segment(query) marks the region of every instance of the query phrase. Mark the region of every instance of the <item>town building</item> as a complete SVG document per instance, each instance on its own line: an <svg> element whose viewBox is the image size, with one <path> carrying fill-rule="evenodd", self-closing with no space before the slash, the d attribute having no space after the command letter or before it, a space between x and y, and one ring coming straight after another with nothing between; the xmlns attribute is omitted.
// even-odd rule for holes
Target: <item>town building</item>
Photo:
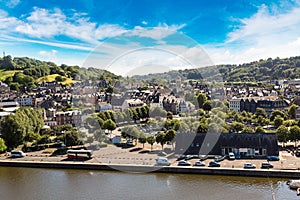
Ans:
<svg viewBox="0 0 300 200"><path fill-rule="evenodd" d="M228 155L229 152L233 152L237 157L244 158L264 158L271 155L278 155L279 153L278 145L277 141L277 137L275 133L230 133L226 134L214 133L199 133L195 134L187 133L179 133L176 137L176 143L175 152L176 154L193 155Z"/></svg>
<svg viewBox="0 0 300 200"><path fill-rule="evenodd" d="M82 115L81 111L75 110L74 111L58 112L56 112L55 117L55 118L57 125L64 125L69 124L77 127L82 125Z"/></svg>
<svg viewBox="0 0 300 200"><path fill-rule="evenodd" d="M18 97L14 100L17 102L22 106L33 106L34 104L33 97L31 96L20 96L22 97Z"/></svg>
<svg viewBox="0 0 300 200"><path fill-rule="evenodd" d="M124 111L129 108L134 108L132 109L136 108L147 105L142 101L139 99L127 99L125 100L124 101L121 107L122 111Z"/></svg>
<svg viewBox="0 0 300 200"><path fill-rule="evenodd" d="M239 112L241 111L241 99L230 99L229 102L229 109L231 110L235 110Z"/></svg>

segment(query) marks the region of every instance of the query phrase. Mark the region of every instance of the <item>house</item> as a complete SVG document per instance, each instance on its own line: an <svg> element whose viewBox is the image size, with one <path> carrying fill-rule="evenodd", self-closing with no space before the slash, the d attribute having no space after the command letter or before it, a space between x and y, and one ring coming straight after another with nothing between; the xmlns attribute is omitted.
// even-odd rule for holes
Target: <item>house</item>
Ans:
<svg viewBox="0 0 300 200"><path fill-rule="evenodd" d="M10 91L10 87L6 84L0 81L0 93L8 93Z"/></svg>
<svg viewBox="0 0 300 200"><path fill-rule="evenodd" d="M0 108L7 112L12 112L20 108L20 104L18 102L12 101L8 101L6 102L0 102Z"/></svg>
<svg viewBox="0 0 300 200"><path fill-rule="evenodd" d="M150 105L151 109L152 108L158 107L163 109L163 105L162 102L158 102L158 103L151 102Z"/></svg>
<svg viewBox="0 0 300 200"><path fill-rule="evenodd" d="M226 134L214 133L199 133L195 134L187 133L178 133L176 137L176 143L175 152L176 154L193 155L228 155L229 152L233 152L237 156L241 158L264 158L271 155L279 155L279 152L276 133L230 133Z"/></svg>
<svg viewBox="0 0 300 200"><path fill-rule="evenodd" d="M122 111L124 111L129 108L136 108L146 105L144 102L139 99L128 99L124 100L124 101L121 107Z"/></svg>
<svg viewBox="0 0 300 200"><path fill-rule="evenodd" d="M171 112L176 115L177 114L179 113L179 106L177 100L173 99L175 98L171 99L164 97L163 102L162 100L163 106L163 107L167 112Z"/></svg>
<svg viewBox="0 0 300 200"><path fill-rule="evenodd" d="M14 100L17 102L22 106L32 106L34 105L33 101L33 97L31 96L20 96L22 97L18 97Z"/></svg>
<svg viewBox="0 0 300 200"><path fill-rule="evenodd" d="M229 109L231 110L235 110L239 112L241 111L241 99L230 99L229 102Z"/></svg>
<svg viewBox="0 0 300 200"><path fill-rule="evenodd" d="M249 112L254 113L256 112L257 102L257 98L243 98L242 100L241 98L240 105L240 109L241 113L242 111L246 111Z"/></svg>
<svg viewBox="0 0 300 200"><path fill-rule="evenodd" d="M44 120L44 124L48 126L52 129L57 126L57 122L55 120L49 119L50 120L46 119L48 120Z"/></svg>
<svg viewBox="0 0 300 200"><path fill-rule="evenodd" d="M283 110L288 108L289 104L290 103L286 100L282 99L262 99L257 101L257 108L263 108L268 116L270 116L273 111L276 110Z"/></svg>
<svg viewBox="0 0 300 200"><path fill-rule="evenodd" d="M180 101L178 106L179 108L179 113L186 113L188 111L187 108L187 103L184 101Z"/></svg>
<svg viewBox="0 0 300 200"><path fill-rule="evenodd" d="M97 104L95 109L97 113L98 112L104 112L108 110L112 110L112 105L110 103L104 102L98 102L98 104Z"/></svg>
<svg viewBox="0 0 300 200"><path fill-rule="evenodd" d="M121 111L122 107L123 102L124 104L125 98L120 94L113 94L111 97L111 103L113 110L117 112L121 112L122 110Z"/></svg>
<svg viewBox="0 0 300 200"><path fill-rule="evenodd" d="M82 124L82 115L81 111L75 110L74 111L58 112L56 112L55 117L57 125L62 125L71 124L73 126L81 126Z"/></svg>
<svg viewBox="0 0 300 200"><path fill-rule="evenodd" d="M296 112L296 120L299 120L300 118L300 107L298 106L297 105Z"/></svg>

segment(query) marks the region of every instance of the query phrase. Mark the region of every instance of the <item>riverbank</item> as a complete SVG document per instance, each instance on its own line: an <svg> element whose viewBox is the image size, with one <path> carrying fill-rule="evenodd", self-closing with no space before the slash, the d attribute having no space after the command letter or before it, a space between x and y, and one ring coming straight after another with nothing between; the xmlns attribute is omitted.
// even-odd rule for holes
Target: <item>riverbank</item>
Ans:
<svg viewBox="0 0 300 200"><path fill-rule="evenodd" d="M152 166L128 164L99 164L95 163L75 162L54 162L32 161L6 161L0 160L0 166L11 167L43 168L64 169L96 170L115 171L131 172L136 173L140 172L155 173L169 173L192 174L214 175L235 176L263 177L268 178L279 178L300 179L300 171L296 170L291 170L261 169L248 169L226 168L220 168L198 167L167 166L162 167L160 166Z"/></svg>

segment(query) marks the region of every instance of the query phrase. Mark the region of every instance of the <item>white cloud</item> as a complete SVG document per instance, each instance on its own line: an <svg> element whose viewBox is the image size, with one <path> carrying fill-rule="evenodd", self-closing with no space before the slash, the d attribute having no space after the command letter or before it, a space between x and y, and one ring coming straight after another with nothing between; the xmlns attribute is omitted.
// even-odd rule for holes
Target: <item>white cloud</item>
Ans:
<svg viewBox="0 0 300 200"><path fill-rule="evenodd" d="M58 51L53 49L50 51L42 50L38 52L38 55L40 55L40 59L45 60L50 60L54 62L58 62L57 61L56 55Z"/></svg>
<svg viewBox="0 0 300 200"><path fill-rule="evenodd" d="M259 9L258 12L249 18L244 19L240 19L241 24L240 27L228 34L228 38L226 42L215 47L211 45L204 46L212 60L217 64L228 64L249 62L261 59L280 57L282 58L287 57L300 55L300 17L300 7L294 7L288 11L283 12L277 7L273 6L270 8L263 4Z"/></svg>
<svg viewBox="0 0 300 200"><path fill-rule="evenodd" d="M6 2L6 6L10 8L13 8L17 6L20 2L20 0L9 0Z"/></svg>
<svg viewBox="0 0 300 200"><path fill-rule="evenodd" d="M91 48L95 47L100 44L102 40L124 34L157 39L163 38L169 35L185 26L185 24L177 25L158 24L158 26L150 29L137 26L132 30L127 29L117 24L98 24L91 21L86 13L77 13L74 9L67 15L59 9L54 9L50 10L41 8L34 7L33 11L27 15L23 15L20 19L14 17L10 17L7 12L0 10L0 28L4 34L0 38L2 40L9 37L19 38L18 41L29 42L34 42L67 48L69 47L73 49L87 49L81 46L88 46ZM70 42L62 41L57 40L58 36L65 36L76 42L75 45ZM77 45L80 47L75 47Z"/></svg>
<svg viewBox="0 0 300 200"><path fill-rule="evenodd" d="M300 27L300 7L294 8L289 12L281 14L274 15L270 13L268 7L264 5L262 5L256 14L249 18L245 19L240 19L242 24L240 28L228 34L229 38L228 42L243 40L250 40L259 42L263 41L271 36L271 39L280 39L283 35L288 37L287 39L294 37L299 35Z"/></svg>
<svg viewBox="0 0 300 200"><path fill-rule="evenodd" d="M9 31L13 30L15 27L16 26L22 23L21 21L14 17L10 17L6 11L0 9L0 29L2 33L3 35L3 33L7 33Z"/></svg>
<svg viewBox="0 0 300 200"><path fill-rule="evenodd" d="M57 52L57 50L46 51L42 50L43 51L39 51L38 54L42 56L47 56L48 57L55 56Z"/></svg>
<svg viewBox="0 0 300 200"><path fill-rule="evenodd" d="M146 37L151 38L157 40L162 39L166 37L183 28L187 24L182 24L178 25L174 24L173 25L169 25L165 23L159 23L157 27L147 28L146 28L139 26L134 27L134 29L127 34L141 37Z"/></svg>

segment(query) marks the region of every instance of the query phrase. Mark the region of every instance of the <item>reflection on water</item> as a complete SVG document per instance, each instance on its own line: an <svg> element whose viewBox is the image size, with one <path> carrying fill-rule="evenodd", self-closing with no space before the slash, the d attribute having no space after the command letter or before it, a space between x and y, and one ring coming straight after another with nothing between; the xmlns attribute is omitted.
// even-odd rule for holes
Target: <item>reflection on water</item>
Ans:
<svg viewBox="0 0 300 200"><path fill-rule="evenodd" d="M295 199L299 199L294 191L289 190L284 179L254 178L252 177L235 177L200 175L178 174L158 174L150 173L140 174L117 172L74 170L36 169L24 168L16 168L0 167L0 200L12 199L16 199L20 200L25 199L41 199L45 200L49 199L70 199L74 200L79 199L141 199L145 200L150 199L164 199L168 200L181 199L202 199L225 200L244 199L250 200Z"/></svg>

